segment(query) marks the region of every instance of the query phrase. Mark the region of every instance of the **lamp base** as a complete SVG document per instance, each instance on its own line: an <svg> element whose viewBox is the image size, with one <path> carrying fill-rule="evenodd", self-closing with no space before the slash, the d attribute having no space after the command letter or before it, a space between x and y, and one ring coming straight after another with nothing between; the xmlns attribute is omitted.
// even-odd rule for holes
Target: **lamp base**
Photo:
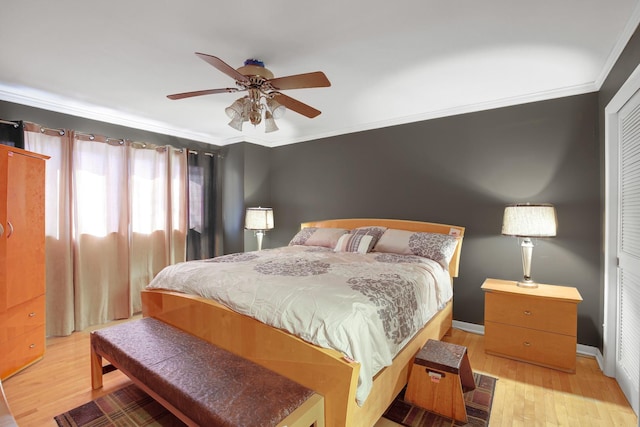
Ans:
<svg viewBox="0 0 640 427"><path fill-rule="evenodd" d="M517 286L525 288L537 288L538 284L531 279L531 262L533 247L533 243L529 237L525 237L521 244L522 256L523 274L523 280L517 282Z"/></svg>
<svg viewBox="0 0 640 427"><path fill-rule="evenodd" d="M518 287L529 288L537 288L538 286L538 284L532 280L526 280L526 279L522 281L518 281L517 284Z"/></svg>
<svg viewBox="0 0 640 427"><path fill-rule="evenodd" d="M261 251L262 249L262 244L264 233L265 235L264 231L260 230L259 230L255 232L255 234L257 238L257 243L258 249L256 250Z"/></svg>

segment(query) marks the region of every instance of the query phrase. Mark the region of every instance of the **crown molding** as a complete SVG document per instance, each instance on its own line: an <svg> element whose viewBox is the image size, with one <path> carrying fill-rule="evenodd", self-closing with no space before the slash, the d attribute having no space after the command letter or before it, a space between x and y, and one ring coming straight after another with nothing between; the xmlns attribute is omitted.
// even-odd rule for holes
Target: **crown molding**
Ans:
<svg viewBox="0 0 640 427"><path fill-rule="evenodd" d="M0 82L0 100L6 101L55 112L84 118L151 132L213 144L220 145L220 140L209 135L184 129L177 128L161 123L132 115L123 114L122 112L106 109L89 104L85 104L65 98L55 96L45 92L35 92L30 89L17 90L4 86Z"/></svg>
<svg viewBox="0 0 640 427"><path fill-rule="evenodd" d="M494 100L486 102L461 106L364 124L359 126L347 127L300 137L279 139L276 143L252 136L240 135L236 137L220 139L207 134L170 126L170 125L123 113L51 95L44 92L35 92L29 89L17 90L0 85L0 100L7 101L42 109L142 130L222 146L243 142L247 142L270 147L275 147L383 128L469 113L507 107L552 99L583 94L598 91L597 83L588 83L581 85Z"/></svg>
<svg viewBox="0 0 640 427"><path fill-rule="evenodd" d="M638 3L634 9L625 27L618 38L603 67L600 74L596 80L595 85L598 91L601 88L609 74L636 30L640 22L640 3Z"/></svg>

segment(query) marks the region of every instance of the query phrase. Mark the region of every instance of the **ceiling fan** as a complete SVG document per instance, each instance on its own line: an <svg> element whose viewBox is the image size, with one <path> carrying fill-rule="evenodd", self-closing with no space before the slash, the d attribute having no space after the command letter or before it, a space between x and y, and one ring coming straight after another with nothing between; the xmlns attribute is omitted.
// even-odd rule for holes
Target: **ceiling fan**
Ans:
<svg viewBox="0 0 640 427"><path fill-rule="evenodd" d="M278 117L284 112L285 107L309 118L313 118L321 114L319 110L281 93L281 90L304 88L327 87L332 86L324 73L320 71L275 78L272 72L264 66L262 61L251 59L246 60L243 67L235 69L217 57L211 55L195 52L197 56L227 75L234 79L237 87L202 90L168 95L169 99L175 100L198 96L222 93L249 92L243 97L238 99L230 106L224 110L231 119L229 125L241 131L243 122L248 121L255 126L261 123L263 111L265 116L265 132L270 132L278 129L273 118Z"/></svg>

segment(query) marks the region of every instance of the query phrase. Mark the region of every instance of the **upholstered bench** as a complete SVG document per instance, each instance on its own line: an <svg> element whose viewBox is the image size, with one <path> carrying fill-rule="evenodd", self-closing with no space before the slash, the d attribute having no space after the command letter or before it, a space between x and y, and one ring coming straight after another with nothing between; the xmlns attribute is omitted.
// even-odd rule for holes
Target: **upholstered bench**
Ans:
<svg viewBox="0 0 640 427"><path fill-rule="evenodd" d="M284 426L295 427L324 426L324 398L313 391L263 367L153 318L142 318L91 332L91 363L92 387L96 389L102 387L103 357L125 374L137 385L178 417L189 426Z"/></svg>

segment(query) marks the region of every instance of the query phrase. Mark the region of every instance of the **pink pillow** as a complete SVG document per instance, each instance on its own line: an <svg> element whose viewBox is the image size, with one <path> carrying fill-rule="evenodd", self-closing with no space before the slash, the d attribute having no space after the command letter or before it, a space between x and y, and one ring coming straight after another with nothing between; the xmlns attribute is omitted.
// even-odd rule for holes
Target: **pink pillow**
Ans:
<svg viewBox="0 0 640 427"><path fill-rule="evenodd" d="M340 228L325 228L309 227L303 229L296 234L290 242L289 246L295 245L314 246L319 246L331 248L335 248L340 237L345 234L349 233L349 230Z"/></svg>

